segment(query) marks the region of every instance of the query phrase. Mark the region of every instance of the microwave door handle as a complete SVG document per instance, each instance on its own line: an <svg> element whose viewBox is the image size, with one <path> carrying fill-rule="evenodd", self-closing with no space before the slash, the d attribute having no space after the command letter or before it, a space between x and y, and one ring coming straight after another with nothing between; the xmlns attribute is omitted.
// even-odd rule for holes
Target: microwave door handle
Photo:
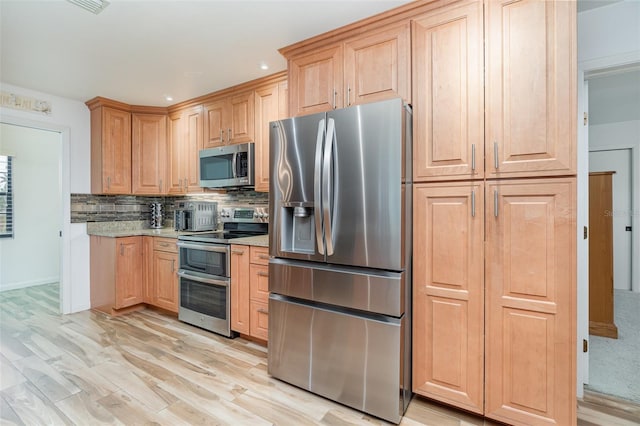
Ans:
<svg viewBox="0 0 640 426"><path fill-rule="evenodd" d="M325 120L323 119L319 121L317 134L315 160L314 171L314 208L315 228L317 245L319 254L323 255L325 254L324 247L322 223L321 210L321 192L322 176L321 172L322 162L322 152L325 127Z"/></svg>
<svg viewBox="0 0 640 426"><path fill-rule="evenodd" d="M328 257L334 254L331 211L331 204L330 202L333 197L330 178L330 173L331 163L333 156L333 146L335 139L335 122L333 118L329 118L328 122L323 159L323 179L322 200L323 220L325 229L326 253Z"/></svg>
<svg viewBox="0 0 640 426"><path fill-rule="evenodd" d="M232 161L233 177L234 179L237 178L237 158L238 154L236 151L233 155Z"/></svg>
<svg viewBox="0 0 640 426"><path fill-rule="evenodd" d="M225 281L206 278L201 277L193 275L187 273L182 271L178 271L177 274L180 278L181 277L194 281L203 283L227 287L228 283Z"/></svg>

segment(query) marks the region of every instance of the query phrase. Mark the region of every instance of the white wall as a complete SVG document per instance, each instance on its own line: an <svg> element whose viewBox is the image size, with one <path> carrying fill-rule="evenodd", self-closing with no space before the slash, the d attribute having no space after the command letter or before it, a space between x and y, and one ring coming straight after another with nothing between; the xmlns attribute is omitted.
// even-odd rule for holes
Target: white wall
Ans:
<svg viewBox="0 0 640 426"><path fill-rule="evenodd" d="M602 62L602 66L607 66L606 62L611 57L627 59L617 61L623 63L629 63L638 61L640 50L640 2L635 0L615 3L610 5L585 11L578 14L578 62L583 64L582 69L592 69L601 67L599 63Z"/></svg>
<svg viewBox="0 0 640 426"><path fill-rule="evenodd" d="M62 256L63 260L62 279L62 313L68 313L90 309L89 284L89 239L86 233L86 224L70 224L70 206L69 193L90 193L90 116L88 108L81 102L23 88L0 82L0 90L49 101L52 107L52 115L45 115L0 107L0 122L24 125L31 127L58 131L62 133L63 153L62 178L63 195L62 199L63 221Z"/></svg>
<svg viewBox="0 0 640 426"><path fill-rule="evenodd" d="M0 291L60 281L60 255L61 205L60 174L61 138L60 133L0 123L0 155L9 155L13 157L12 162L14 237L0 239L0 250L2 254L0 261Z"/></svg>

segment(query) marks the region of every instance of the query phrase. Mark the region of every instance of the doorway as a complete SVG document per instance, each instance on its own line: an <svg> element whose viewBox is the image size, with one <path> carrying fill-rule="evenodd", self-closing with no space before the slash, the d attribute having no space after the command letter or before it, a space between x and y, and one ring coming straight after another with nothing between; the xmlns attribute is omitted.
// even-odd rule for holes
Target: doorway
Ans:
<svg viewBox="0 0 640 426"><path fill-rule="evenodd" d="M0 129L2 129L2 146L6 147L7 153L15 155L15 178L21 181L15 192L15 202L22 205L22 212L17 211L14 239L4 244L3 261L10 255L15 260L4 267L1 291L49 283L55 279L56 292L60 313L71 313L70 268L70 187L69 164L69 128L53 124L34 121L18 117L4 116L0 120ZM31 155L20 147L9 148L9 135L17 135L17 138L28 138L29 146L42 139L48 140L47 155L28 159ZM40 169L48 169L47 177L37 176ZM40 262L47 267L41 270L33 267ZM17 265L20 268L7 275L7 270ZM32 171L24 178L24 173L30 166Z"/></svg>
<svg viewBox="0 0 640 426"><path fill-rule="evenodd" d="M640 369L640 359L637 355L640 351L640 287L638 281L638 220L640 147L640 69L637 64L631 64L627 67L612 67L609 71L602 69L586 74L588 97L588 145L587 172L609 171L614 172L612 177L611 224L613 235L613 308L614 322L618 330L618 338L589 335L589 346L585 389L640 403L640 381L637 373Z"/></svg>

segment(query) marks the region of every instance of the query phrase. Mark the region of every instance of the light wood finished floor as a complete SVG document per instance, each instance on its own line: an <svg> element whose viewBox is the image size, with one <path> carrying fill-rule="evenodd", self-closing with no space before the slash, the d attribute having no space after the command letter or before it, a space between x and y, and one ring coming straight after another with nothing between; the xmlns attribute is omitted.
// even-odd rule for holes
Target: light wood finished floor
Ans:
<svg viewBox="0 0 640 426"><path fill-rule="evenodd" d="M102 424L219 425L358 425L385 424L379 420L271 378L266 371L266 348L242 339L230 340L187 325L153 310L145 310L117 318L90 311L64 316L58 314L59 299L57 286L48 285L0 293L0 424L60 424L95 425ZM401 425L489 425L494 423L414 397ZM579 425L631 425L640 423L639 413L615 406L604 410L592 401L581 404Z"/></svg>

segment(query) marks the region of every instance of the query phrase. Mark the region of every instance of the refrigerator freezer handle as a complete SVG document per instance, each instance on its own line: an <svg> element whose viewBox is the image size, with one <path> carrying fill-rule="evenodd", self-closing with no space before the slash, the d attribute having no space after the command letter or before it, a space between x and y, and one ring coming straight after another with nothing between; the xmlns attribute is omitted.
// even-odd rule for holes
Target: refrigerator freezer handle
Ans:
<svg viewBox="0 0 640 426"><path fill-rule="evenodd" d="M322 224L321 211L321 194L322 176L321 172L322 162L322 151L325 127L325 120L321 119L318 125L315 159L314 174L314 208L315 228L317 245L319 254L324 255L324 245Z"/></svg>
<svg viewBox="0 0 640 426"><path fill-rule="evenodd" d="M334 119L328 118L327 135L324 150L323 160L322 181L323 185L322 194L322 201L323 219L325 230L325 236L326 252L327 256L333 255L334 251L333 244L333 237L331 220L330 203L333 195L332 192L331 183L329 179L330 169L333 153L333 147L335 136L335 123Z"/></svg>

